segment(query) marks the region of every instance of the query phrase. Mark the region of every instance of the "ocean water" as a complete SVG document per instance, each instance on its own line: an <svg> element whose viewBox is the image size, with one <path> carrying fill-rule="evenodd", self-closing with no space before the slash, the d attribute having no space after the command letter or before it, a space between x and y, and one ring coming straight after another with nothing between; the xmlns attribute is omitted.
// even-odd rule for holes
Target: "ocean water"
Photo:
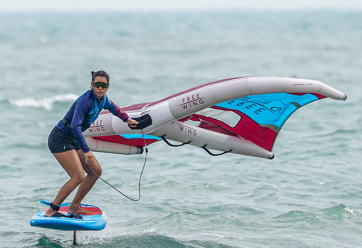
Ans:
<svg viewBox="0 0 362 248"><path fill-rule="evenodd" d="M52 200L59 187L68 179L66 175L47 149L47 136L58 120L62 118L76 97L89 88L91 70L105 69L111 76L110 97L121 106L157 100L179 91L204 83L230 77L250 75L278 75L320 80L346 93L348 97L346 102L325 99L302 108L289 119L280 133L274 148L275 158L271 160L229 154L219 157L211 157L201 149L191 146L172 148L161 142L151 145L147 165L143 177L141 202L131 202L99 181L83 202L98 205L108 214L107 228L98 232L79 232L79 247L277 247L362 247L362 157L361 153L362 127L362 11L301 10L292 11L101 12L79 13L0 13L0 105L1 109L0 134L0 247L72 247L71 233L30 227L29 220L34 213L43 207L37 202L41 199ZM138 179L144 155L128 156L96 153L103 168L103 176L125 192L136 196Z"/></svg>

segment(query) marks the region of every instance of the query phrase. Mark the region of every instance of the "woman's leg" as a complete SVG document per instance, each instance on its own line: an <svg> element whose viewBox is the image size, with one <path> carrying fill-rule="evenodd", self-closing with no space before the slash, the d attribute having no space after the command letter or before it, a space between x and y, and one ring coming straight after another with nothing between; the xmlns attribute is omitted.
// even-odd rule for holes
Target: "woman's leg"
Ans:
<svg viewBox="0 0 362 248"><path fill-rule="evenodd" d="M83 181L84 177L84 171L81 162L77 153L75 150L65 151L67 152L56 153L52 153L58 161L70 177L70 178L60 189L53 202L56 205L60 205L73 190ZM56 211L51 208L49 208L45 215L50 216L56 212Z"/></svg>
<svg viewBox="0 0 362 248"><path fill-rule="evenodd" d="M87 175L84 179L80 185L76 194L70 206L69 207L70 212L76 212L80 214L85 213L89 213L89 212L81 208L80 209L80 204L83 199L93 186L102 173L102 171L101 167L96 159L96 158L89 164L85 164L85 158L84 154L82 150L76 150L84 170L86 171Z"/></svg>

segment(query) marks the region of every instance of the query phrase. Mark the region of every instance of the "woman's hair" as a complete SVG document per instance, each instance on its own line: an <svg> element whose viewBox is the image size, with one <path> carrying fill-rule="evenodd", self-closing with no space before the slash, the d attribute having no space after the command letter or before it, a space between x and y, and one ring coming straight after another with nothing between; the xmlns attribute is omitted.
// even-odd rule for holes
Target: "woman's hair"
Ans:
<svg viewBox="0 0 362 248"><path fill-rule="evenodd" d="M106 77L108 84L109 82L109 76L105 71L101 70L95 72L93 71L91 71L92 78L92 82L94 82L95 77L98 76Z"/></svg>

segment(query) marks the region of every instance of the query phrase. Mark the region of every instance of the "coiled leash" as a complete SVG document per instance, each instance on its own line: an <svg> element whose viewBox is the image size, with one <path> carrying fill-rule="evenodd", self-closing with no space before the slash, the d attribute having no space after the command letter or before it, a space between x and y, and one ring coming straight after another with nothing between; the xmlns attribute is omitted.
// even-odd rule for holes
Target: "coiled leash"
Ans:
<svg viewBox="0 0 362 248"><path fill-rule="evenodd" d="M144 143L144 147L145 153L144 161L141 172L139 177L138 186L138 198L133 198L126 194L122 192L113 185L94 172L91 166L88 166L95 176L111 187L116 191L128 199L132 201L139 201L141 197L141 181L144 170L146 165L148 152L147 144L144 136L143 129L144 128L152 124L152 120L150 116L147 114L138 118L133 118L138 121L138 123L136 127L132 127L130 126L131 129L140 129Z"/></svg>
<svg viewBox="0 0 362 248"><path fill-rule="evenodd" d="M147 161L147 157L148 151L147 144L145 140L143 131L141 128L142 137L144 141L144 146L145 154L144 161L141 172L139 177L138 186L138 198L133 198L126 194L122 192L113 185L101 177L95 174L93 170L91 169L92 171L98 178L111 187L116 191L128 199L132 201L139 201L141 197L141 181L142 177L145 167ZM90 165L89 167L91 168Z"/></svg>

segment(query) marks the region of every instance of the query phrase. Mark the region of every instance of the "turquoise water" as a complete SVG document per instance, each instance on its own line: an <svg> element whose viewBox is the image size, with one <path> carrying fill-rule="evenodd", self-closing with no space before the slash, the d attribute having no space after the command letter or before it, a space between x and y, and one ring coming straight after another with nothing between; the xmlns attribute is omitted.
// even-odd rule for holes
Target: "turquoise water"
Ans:
<svg viewBox="0 0 362 248"><path fill-rule="evenodd" d="M276 75L318 79L348 94L348 100L344 102L327 99L311 104L296 112L283 127L274 148L275 160L268 160L231 154L212 158L200 148L189 146L172 148L161 142L151 145L148 162L143 179L141 202L134 203L124 198L100 181L84 201L101 207L108 215L108 224L105 230L97 232L79 232L80 247L302 247L362 247L362 168L361 164L362 116L362 92L361 88L362 68L362 12L314 11L265 12L261 11L185 12L21 13L0 13L0 67L1 83L0 106L2 110L0 133L0 238L0 247L71 247L71 233L29 227L29 221L32 215L42 207L37 200L51 200L60 186L67 180L67 176L49 152L47 146L47 136L57 121L62 118L74 99L88 88L91 70L106 69L111 75L110 97L121 105L126 105L156 100L200 84L229 77L249 75ZM137 182L144 155L127 156L97 153L97 157L103 168L104 177L126 192L137 196Z"/></svg>

